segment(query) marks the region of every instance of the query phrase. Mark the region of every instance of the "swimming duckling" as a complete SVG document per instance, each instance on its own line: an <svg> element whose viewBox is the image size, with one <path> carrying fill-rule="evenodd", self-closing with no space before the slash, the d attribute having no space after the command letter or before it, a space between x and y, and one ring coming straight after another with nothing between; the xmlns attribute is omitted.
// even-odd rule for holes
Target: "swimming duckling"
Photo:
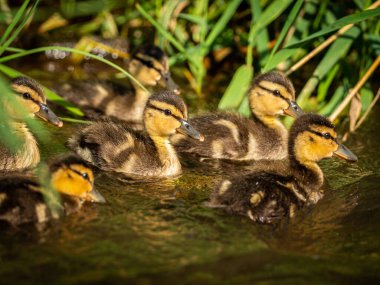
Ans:
<svg viewBox="0 0 380 285"><path fill-rule="evenodd" d="M146 105L144 112L144 122L146 133L142 134L130 129L127 123L123 122L102 121L94 123L82 130L69 140L69 147L86 160L103 170L118 172L133 178L160 177L178 176L181 172L181 166L176 153L168 138L178 132L185 134L195 139L202 140L203 136L190 125L187 121L187 108L183 100L173 92L167 90L157 92L150 97Z"/></svg>
<svg viewBox="0 0 380 285"><path fill-rule="evenodd" d="M45 222L51 219L57 218L61 215L68 215L77 211L81 208L84 201L97 202L106 202L101 194L93 188L94 180L94 176L92 170L83 160L76 156L72 155L55 162L50 165L50 181L51 187L59 193L60 198L60 202L56 211L52 210L48 205L46 201L49 194L49 190L40 185L35 179L21 174L11 174L0 177L0 221L13 226L33 222Z"/></svg>
<svg viewBox="0 0 380 285"><path fill-rule="evenodd" d="M321 159L330 157L334 155L351 162L357 161L357 157L343 145L337 142L337 135L333 124L322 116L313 114L306 114L297 119L290 130L288 146L289 158L284 161L274 161L261 171L256 171L247 175L225 180L220 184L211 196L210 207L222 207L231 213L248 216L251 220L263 223L271 223L285 216L293 217L296 209L308 204L315 204L323 195L322 187L324 182L323 173L317 163Z"/></svg>
<svg viewBox="0 0 380 285"><path fill-rule="evenodd" d="M65 84L58 88L59 92L62 96L78 106L82 107L87 116L95 118L101 115L111 116L121 120L131 122L137 124L141 124L143 119L143 110L150 94L150 92L143 89L135 82L131 81L133 90L129 90L124 87L108 81L99 81L89 80L87 81L78 81L71 84ZM161 49L155 46L143 46L134 54L128 64L127 69L142 85L148 88L159 87L171 90L179 95L179 88L171 78L167 56Z"/></svg>
<svg viewBox="0 0 380 285"><path fill-rule="evenodd" d="M275 117L278 115L289 115L295 117L303 113L295 101L295 91L291 82L286 76L279 72L270 72L258 76L254 79L253 84L248 93L250 107L252 114L252 118L248 119L236 114L228 113L218 113L208 114L197 117L191 119L190 122L196 129L205 134L205 141L201 143L189 140L185 136L177 135L172 138L172 142L178 152L183 153L192 153L207 158L245 161L246 160L281 159L287 157L287 131L283 124Z"/></svg>
<svg viewBox="0 0 380 285"><path fill-rule="evenodd" d="M0 143L0 170L13 170L30 168L35 166L40 160L40 155L36 140L22 119L27 115L36 116L43 120L47 121L55 126L62 127L63 123L48 107L46 104L46 98L42 89L36 81L30 78L24 77L17 77L11 81L11 86L15 92L15 100L12 105L4 98L2 102L2 106L7 112L11 118L10 126L15 136L19 136L22 142L22 146L15 152L11 151ZM20 108L15 108L15 104L19 104Z"/></svg>

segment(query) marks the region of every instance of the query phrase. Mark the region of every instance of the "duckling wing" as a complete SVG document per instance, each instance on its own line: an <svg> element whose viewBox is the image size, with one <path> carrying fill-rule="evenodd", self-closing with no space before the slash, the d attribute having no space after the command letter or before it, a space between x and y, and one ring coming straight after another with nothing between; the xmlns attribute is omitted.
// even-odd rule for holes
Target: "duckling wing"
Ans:
<svg viewBox="0 0 380 285"><path fill-rule="evenodd" d="M273 223L286 216L292 216L293 212L300 204L295 195L285 186L289 183L292 183L292 178L271 173L263 172L252 173L242 177L238 177L223 181L215 190L211 196L210 204L223 206L227 212L240 215L247 216L252 220L261 223Z"/></svg>
<svg viewBox="0 0 380 285"><path fill-rule="evenodd" d="M203 142L196 141L179 134L172 137L172 142L178 152L183 153L193 153L203 157L218 159L247 160L270 159L279 159L278 152L283 150L283 144L281 135L269 128L252 120L236 114L228 113L214 113L190 119L190 124L206 137Z"/></svg>
<svg viewBox="0 0 380 285"><path fill-rule="evenodd" d="M153 144L151 144L149 138L130 129L126 123L106 121L97 122L85 128L69 140L69 147L84 159L92 163L103 170L121 172L125 173L139 171L141 164L154 166L151 161ZM145 158L148 158L145 164L141 160Z"/></svg>
<svg viewBox="0 0 380 285"><path fill-rule="evenodd" d="M178 152L184 152L195 153L203 157L222 158L229 158L243 156L247 149L247 143L248 135L245 120L247 119L232 114L222 113L213 113L193 118L189 120L192 126L205 136L205 140L202 142L192 139L180 134L176 135L172 138L172 142Z"/></svg>
<svg viewBox="0 0 380 285"><path fill-rule="evenodd" d="M32 222L43 222L51 218L51 213L44 201L43 196L40 192L34 190L39 187L38 183L31 179L24 177L13 176L12 175L5 177L0 178L0 221L8 225L16 226L17 225Z"/></svg>
<svg viewBox="0 0 380 285"><path fill-rule="evenodd" d="M133 90L119 84L110 81L90 80L85 81L76 81L59 86L56 89L59 94L66 99L82 108L88 118L99 118L104 115L116 117L121 120L132 121L134 120L133 114L129 112L135 100Z"/></svg>

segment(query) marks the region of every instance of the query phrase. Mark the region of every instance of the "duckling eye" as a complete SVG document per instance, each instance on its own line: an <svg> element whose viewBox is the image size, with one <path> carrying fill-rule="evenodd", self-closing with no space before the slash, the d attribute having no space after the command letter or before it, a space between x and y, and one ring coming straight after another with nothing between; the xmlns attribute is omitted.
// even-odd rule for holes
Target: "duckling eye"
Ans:
<svg viewBox="0 0 380 285"><path fill-rule="evenodd" d="M326 139L330 139L333 137L328 133L323 133L323 137Z"/></svg>
<svg viewBox="0 0 380 285"><path fill-rule="evenodd" d="M281 95L279 91L279 89L278 91L277 89L273 91L273 94L277 96L280 96Z"/></svg>
<svg viewBox="0 0 380 285"><path fill-rule="evenodd" d="M169 109L165 109L164 112L164 113L166 116L170 116L172 113Z"/></svg>
<svg viewBox="0 0 380 285"><path fill-rule="evenodd" d="M88 173L83 173L81 174L84 179L88 180L89 178L89 177Z"/></svg>
<svg viewBox="0 0 380 285"><path fill-rule="evenodd" d="M30 99L31 97L32 96L28 93L26 92L22 94L23 98L26 99Z"/></svg>

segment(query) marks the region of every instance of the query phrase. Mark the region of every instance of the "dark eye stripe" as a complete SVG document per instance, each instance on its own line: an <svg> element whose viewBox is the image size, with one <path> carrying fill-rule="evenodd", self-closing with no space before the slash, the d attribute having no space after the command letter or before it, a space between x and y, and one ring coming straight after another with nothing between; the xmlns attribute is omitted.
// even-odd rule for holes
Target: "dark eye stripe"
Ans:
<svg viewBox="0 0 380 285"><path fill-rule="evenodd" d="M288 102L290 102L290 99L287 98L283 96L280 92L276 93L275 90L272 90L262 86L262 85L259 84L258 87L268 92L273 94L273 95L282 99Z"/></svg>
<svg viewBox="0 0 380 285"><path fill-rule="evenodd" d="M146 66L155 70L161 74L162 77L164 75L162 70L160 70L154 66L152 62L144 59L138 56L135 56L134 58L139 61Z"/></svg>
<svg viewBox="0 0 380 285"><path fill-rule="evenodd" d="M308 129L308 131L314 134L326 139L330 139L334 141L335 142L336 142L336 138L335 138L329 134L331 136L327 138L326 138L323 133L318 132L310 129Z"/></svg>
<svg viewBox="0 0 380 285"><path fill-rule="evenodd" d="M162 112L166 115L167 115L165 111L166 109L164 110L153 105L148 103L147 106L149 108L151 108ZM171 116L177 120L181 122L183 119L177 116L172 113L169 115Z"/></svg>
<svg viewBox="0 0 380 285"><path fill-rule="evenodd" d="M80 176L84 179L90 182L91 183L90 179L88 175L86 177L82 175L84 174L82 173L81 172L74 169L69 166L68 165L68 169L69 169Z"/></svg>
<svg viewBox="0 0 380 285"><path fill-rule="evenodd" d="M31 100L33 102L37 104L40 104L40 102L36 100L30 95L29 98L25 99L27 98L24 98L24 93L26 93L28 92L24 92L22 93L18 93L22 98L23 96L23 99L27 100Z"/></svg>

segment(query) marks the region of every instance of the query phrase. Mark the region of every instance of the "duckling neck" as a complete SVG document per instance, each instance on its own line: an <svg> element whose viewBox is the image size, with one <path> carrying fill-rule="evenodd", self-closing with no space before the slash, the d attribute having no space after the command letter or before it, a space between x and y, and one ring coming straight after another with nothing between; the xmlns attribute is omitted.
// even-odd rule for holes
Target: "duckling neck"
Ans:
<svg viewBox="0 0 380 285"><path fill-rule="evenodd" d="M16 153L12 155L13 165L4 166L7 169L23 169L33 167L39 163L40 159L40 155L38 147L37 142L32 134L27 127L25 123L21 122L12 122L11 127L14 134L22 141L22 145L18 149ZM9 164L8 160L5 164Z"/></svg>
<svg viewBox="0 0 380 285"><path fill-rule="evenodd" d="M167 137L155 136L154 135L150 137L153 141L155 146L156 146L158 155L162 166L162 172L161 174L165 176L175 176L180 174L181 172L181 165L174 148Z"/></svg>
<svg viewBox="0 0 380 285"><path fill-rule="evenodd" d="M324 181L323 173L322 171L316 162L309 161L307 162L302 162L302 163L290 155L290 166L294 171L294 175L297 181L301 187L305 192L309 201L312 197L316 193L320 191L323 185Z"/></svg>
<svg viewBox="0 0 380 285"><path fill-rule="evenodd" d="M276 116L268 115L263 115L252 112L252 120L259 124L264 126L267 128L271 129L277 133L280 136L279 141L285 142L284 143L283 147L286 148L286 142L288 137L286 128L284 126Z"/></svg>

